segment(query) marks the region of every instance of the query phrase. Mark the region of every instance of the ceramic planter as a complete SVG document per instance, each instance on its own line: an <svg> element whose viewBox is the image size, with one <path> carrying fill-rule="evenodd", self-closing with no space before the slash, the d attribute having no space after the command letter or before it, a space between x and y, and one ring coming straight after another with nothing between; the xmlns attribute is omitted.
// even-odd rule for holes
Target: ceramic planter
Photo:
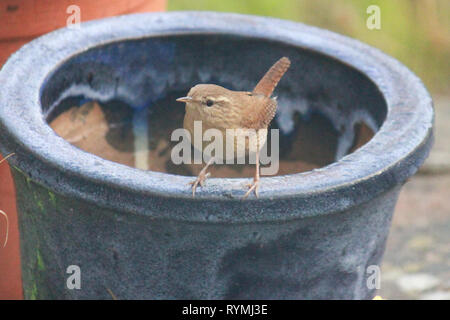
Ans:
<svg viewBox="0 0 450 320"><path fill-rule="evenodd" d="M80 31L58 30L32 42L10 58L0 73L2 88L0 99L0 151L4 154L16 152L10 161L17 192L25 298L71 299L90 298L110 299L112 291L118 299L234 299L238 298L265 299L371 299L376 290L367 284L370 267L380 265L394 207L400 188L425 160L431 146L433 113L431 99L420 80L401 64L377 50L354 40L320 29L281 20L232 14L185 12L159 14L131 15L84 23ZM192 177L163 172L137 170L80 150L57 135L46 122L49 114L60 106L61 101L75 95L107 102L118 98L137 110L175 90L185 91L198 82L220 83L232 89L250 90L264 70L281 56L289 56L293 65L277 89L280 108L275 124L281 129L281 143L294 143L290 129L297 118L319 113L329 120L339 138L335 161L316 170L262 178L260 198L241 201L248 178L211 178L193 199L188 184ZM368 142L351 152L351 134L356 122L363 122L377 132ZM67 267L77 265L81 272L81 289L67 289ZM168 109L157 120L171 122L172 111Z"/></svg>

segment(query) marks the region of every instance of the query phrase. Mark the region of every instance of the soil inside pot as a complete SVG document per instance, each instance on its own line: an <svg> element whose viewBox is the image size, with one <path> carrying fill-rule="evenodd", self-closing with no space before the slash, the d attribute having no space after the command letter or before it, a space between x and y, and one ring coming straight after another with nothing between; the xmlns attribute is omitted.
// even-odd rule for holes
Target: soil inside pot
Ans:
<svg viewBox="0 0 450 320"><path fill-rule="evenodd" d="M118 99L104 103L93 101L86 102L82 97L74 97L66 99L48 116L48 121L55 132L77 147L111 161L142 169L188 176L197 175L204 165L188 164L175 165L171 159L171 150L179 141L171 141L170 136L174 130L183 126L184 104L176 102L176 98L185 95L184 91L174 91L144 109L137 110ZM348 152L352 152L370 140L375 133L363 122L357 123L350 134L343 134L336 130L331 122L321 112L311 112L304 114L296 112L293 117L294 126L287 134L280 130L280 162L278 176L302 172L328 165L336 160L339 144L347 145ZM215 165L210 170L213 177L252 177L254 173L254 165ZM280 129L275 119L271 125L270 129ZM268 135L268 147L272 144Z"/></svg>

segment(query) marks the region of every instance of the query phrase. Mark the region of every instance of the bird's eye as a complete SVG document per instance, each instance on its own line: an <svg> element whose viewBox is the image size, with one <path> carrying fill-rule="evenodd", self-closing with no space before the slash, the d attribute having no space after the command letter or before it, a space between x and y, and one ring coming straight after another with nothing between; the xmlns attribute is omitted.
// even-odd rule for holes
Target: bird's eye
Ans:
<svg viewBox="0 0 450 320"><path fill-rule="evenodd" d="M215 103L211 100L209 98L206 102L206 104L209 108L210 107Z"/></svg>

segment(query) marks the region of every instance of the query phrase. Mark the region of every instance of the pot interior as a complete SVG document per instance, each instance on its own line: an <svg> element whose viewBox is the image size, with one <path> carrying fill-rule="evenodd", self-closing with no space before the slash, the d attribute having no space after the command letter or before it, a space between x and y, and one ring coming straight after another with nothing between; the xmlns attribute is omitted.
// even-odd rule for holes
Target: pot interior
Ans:
<svg viewBox="0 0 450 320"><path fill-rule="evenodd" d="M137 168L182 175L197 175L203 165L187 164L175 165L171 160L171 150L179 141L171 141L171 134L175 129L183 127L184 104L175 101L177 97L185 96L191 87L199 83L214 83L233 90L250 91L273 63L284 55L291 59L291 67L280 82L274 94L278 101L278 110L270 128L279 129L280 143L280 159L278 175L292 174L325 166L334 162L368 142L383 123L387 112L386 104L376 85L359 71L337 60L314 51L280 42L263 39L222 34L181 34L129 40L106 44L92 48L70 58L56 68L48 77L41 89L41 101L45 118L55 132L77 147L106 159ZM210 169L213 177L251 177L254 173L254 165L216 165ZM268 146L272 145L269 134Z"/></svg>

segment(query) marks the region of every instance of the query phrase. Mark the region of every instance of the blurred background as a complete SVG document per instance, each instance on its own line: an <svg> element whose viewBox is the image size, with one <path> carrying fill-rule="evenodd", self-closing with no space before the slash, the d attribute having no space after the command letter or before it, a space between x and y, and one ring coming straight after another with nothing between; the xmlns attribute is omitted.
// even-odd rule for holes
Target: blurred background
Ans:
<svg viewBox="0 0 450 320"><path fill-rule="evenodd" d="M418 74L433 93L441 94L448 93L450 88L450 1L446 0L312 0L248 0L244 1L236 0L219 1L197 0L168 0L168 10L204 10L234 12L274 17L296 21L328 29L360 40L381 49L401 61ZM369 15L365 10L371 5L378 5L381 10L381 30L369 30L365 24Z"/></svg>
<svg viewBox="0 0 450 320"><path fill-rule="evenodd" d="M450 144L447 140L450 136L450 0L231 0L221 1L199 0L49 0L0 0L0 67L12 51L37 36L66 24L67 15L66 8L73 4L81 6L81 21L108 16L138 12L169 10L199 10L222 11L267 16L296 21L320 27L358 39L379 49L401 61L421 78L431 93L435 104L436 118L435 132L436 136L435 145L429 158L419 172L406 183L397 205L382 267L380 295L386 299L450 299ZM0 250L0 299L14 298L19 300L22 296L20 278L19 265L17 224L15 214L14 192L8 170L4 163L0 168L0 207L10 215L11 231L7 250ZM381 28L370 30L366 23L370 15L366 9L371 5L380 6Z"/></svg>
<svg viewBox="0 0 450 320"><path fill-rule="evenodd" d="M379 49L401 61L421 78L431 93L435 104L436 116L435 145L430 157L417 175L407 182L401 194L397 205L382 267L380 295L386 299L450 299L450 142L450 47L450 1L446 0L266 0L235 0L219 1L197 0L168 0L168 10L200 10L223 11L268 16L292 20L324 28L358 39ZM381 29L369 30L365 24L370 15L366 11L370 5L378 5L381 13Z"/></svg>

